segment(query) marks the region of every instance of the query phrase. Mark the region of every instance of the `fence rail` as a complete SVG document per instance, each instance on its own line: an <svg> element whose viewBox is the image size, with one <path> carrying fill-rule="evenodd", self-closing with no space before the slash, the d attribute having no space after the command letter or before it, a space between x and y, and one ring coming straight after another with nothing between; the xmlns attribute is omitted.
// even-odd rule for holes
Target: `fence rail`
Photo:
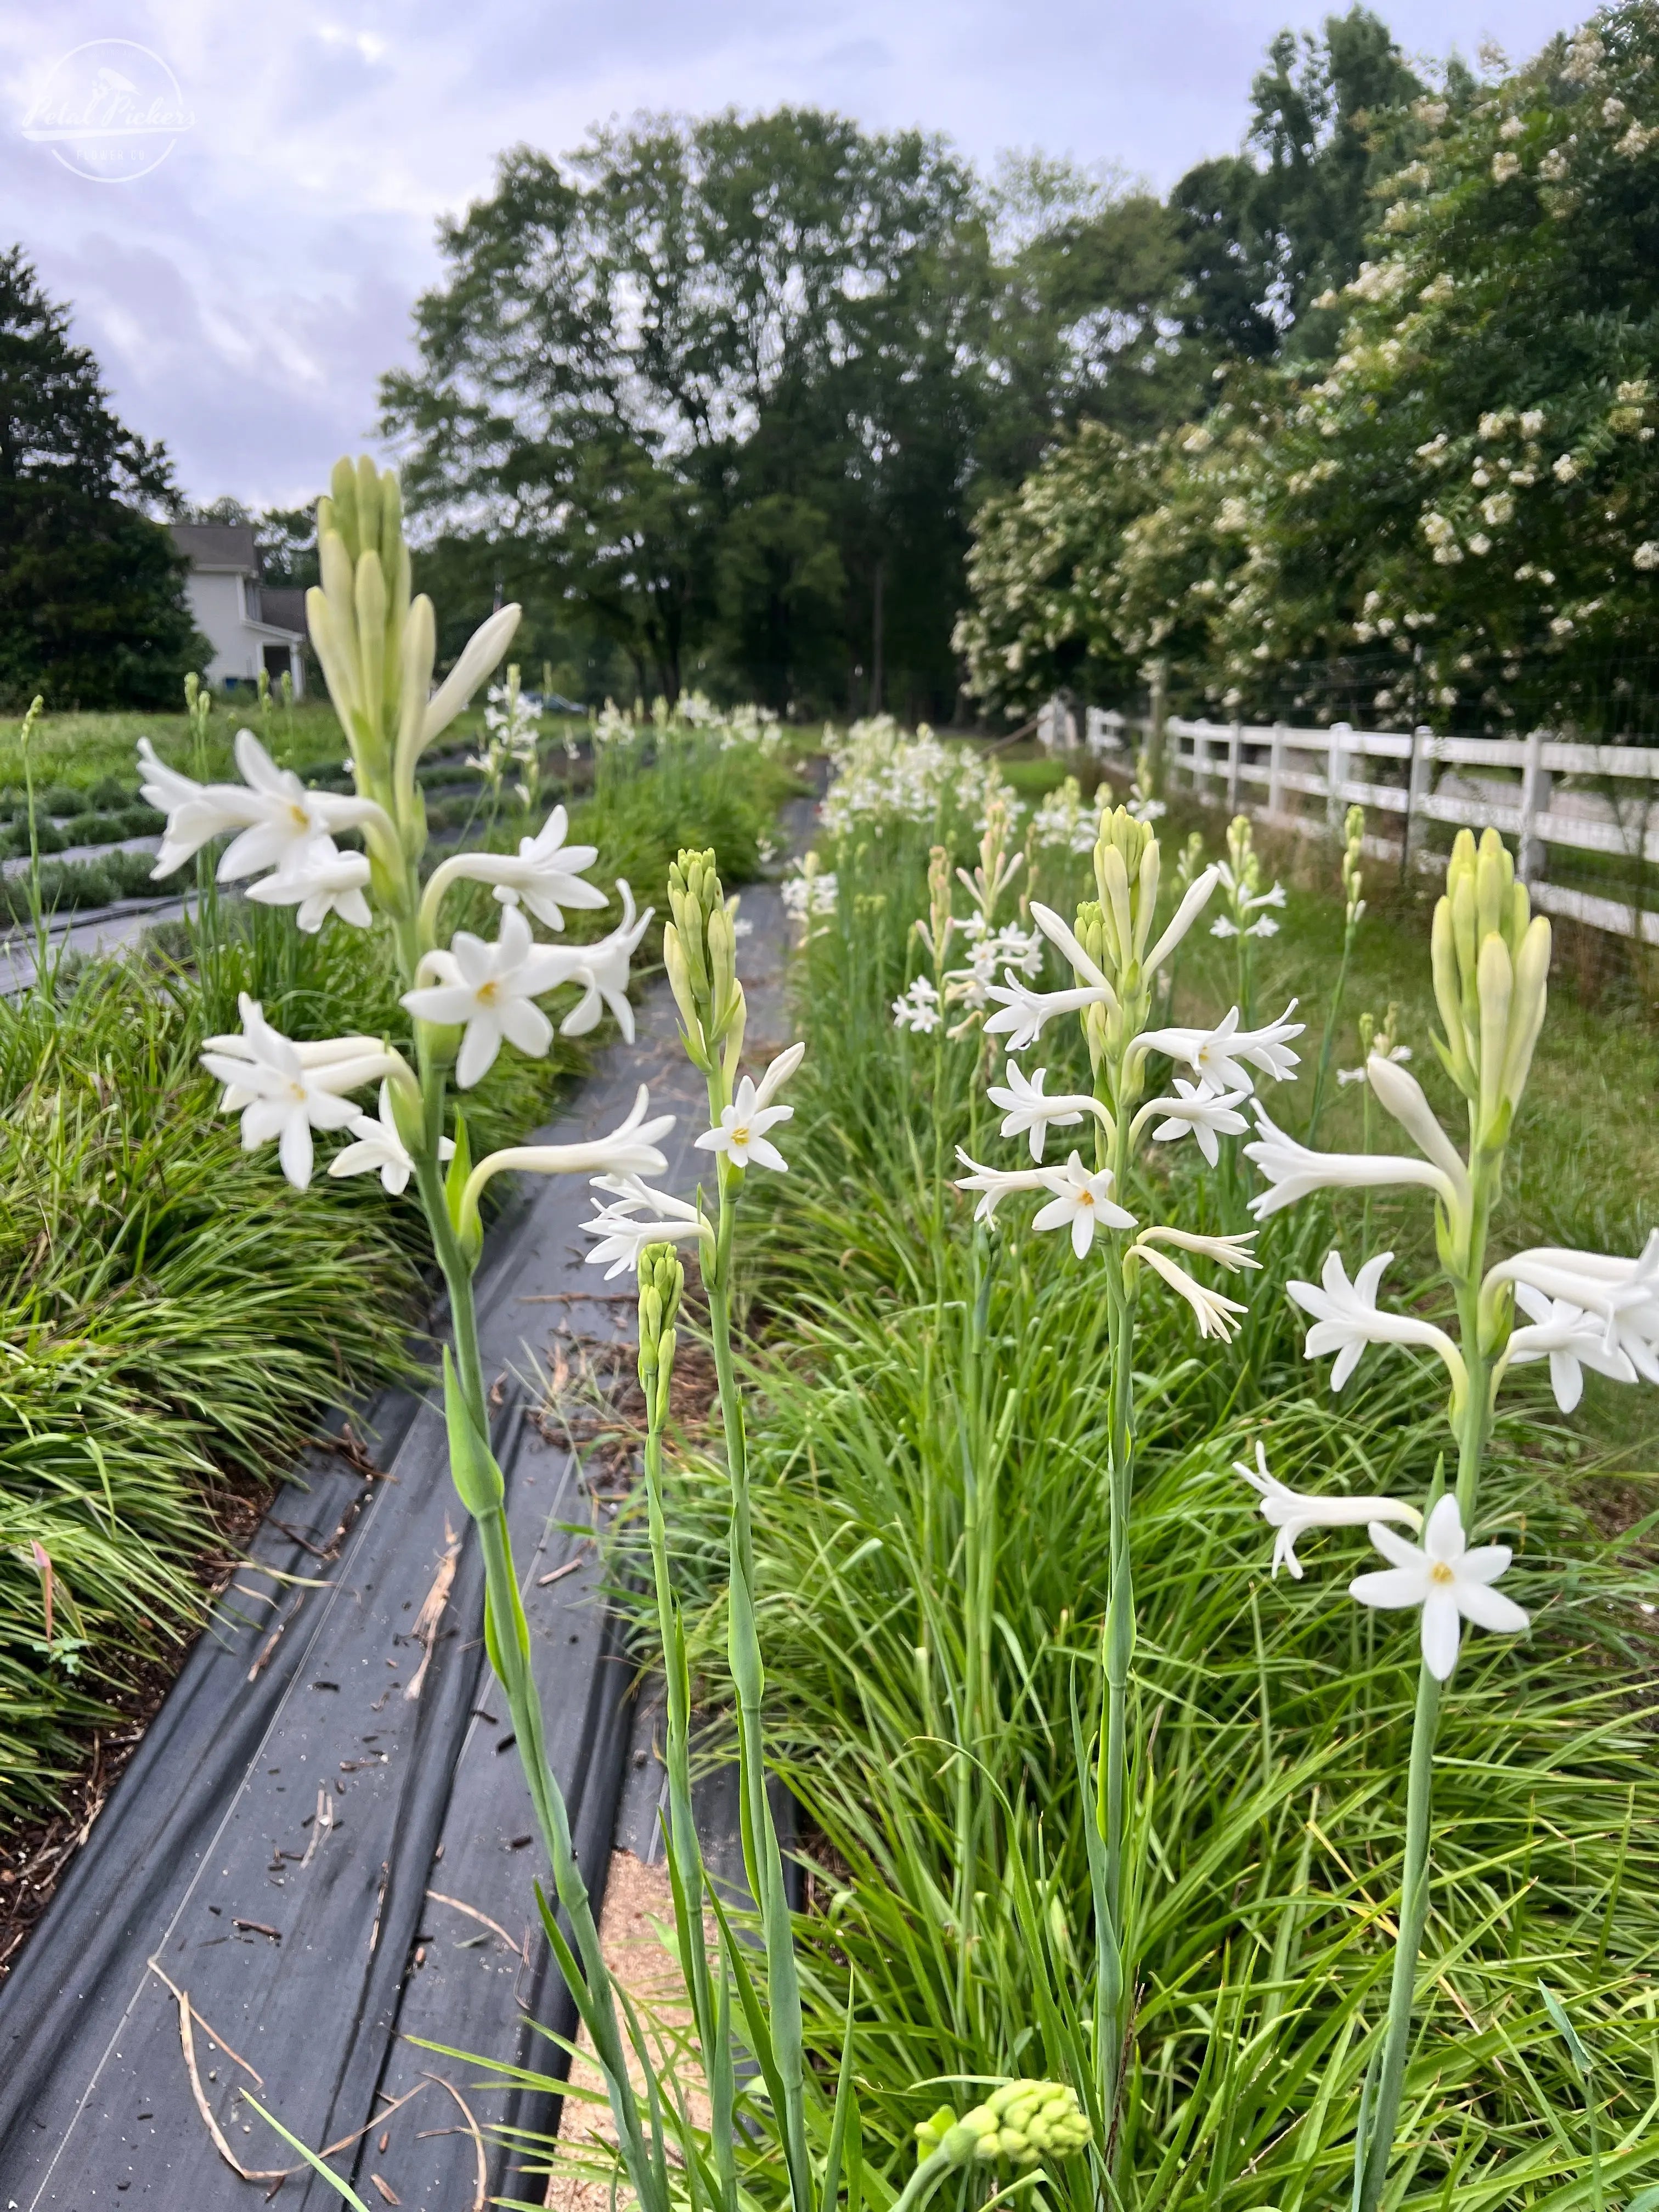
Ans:
<svg viewBox="0 0 1659 2212"><path fill-rule="evenodd" d="M1413 731L1357 731L1340 721L1323 729L1169 718L1163 724L1164 769L1173 787L1297 834L1336 834L1348 805L1358 804L1393 827L1394 836L1367 835L1367 851L1408 866L1435 867L1431 826L1493 827L1515 842L1517 870L1540 909L1604 931L1659 945L1659 911L1650 910L1642 875L1659 860L1659 748L1570 742L1539 730L1519 738L1483 738ZM1039 716L1039 737L1053 750L1084 746L1104 764L1123 763L1152 732L1152 722L1090 707L1081 732L1070 711L1056 701ZM1607 886L1624 898L1549 879L1551 852L1626 864Z"/></svg>

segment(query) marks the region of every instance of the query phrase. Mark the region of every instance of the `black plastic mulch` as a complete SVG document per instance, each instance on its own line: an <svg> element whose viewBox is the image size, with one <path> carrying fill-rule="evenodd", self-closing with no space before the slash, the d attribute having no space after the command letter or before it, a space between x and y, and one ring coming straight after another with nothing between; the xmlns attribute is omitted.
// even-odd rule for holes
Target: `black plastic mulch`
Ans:
<svg viewBox="0 0 1659 2212"><path fill-rule="evenodd" d="M242 2101L246 2088L313 2148L343 2144L331 2161L368 2199L459 2212L487 2191L519 2193L491 2125L549 2126L556 2111L547 2096L477 2086L477 2069L416 2046L416 2037L552 2070L557 2052L533 2023L568 2034L574 2021L537 1921L531 1881L545 1876L526 1789L481 1645L482 1567L448 1482L440 1407L398 1393L370 1409L363 1450L315 1452L279 1495L211 1627L198 1644L0 1996L0 2205L7 2212L86 2212L149 2202L174 2212L214 2212L262 2201L295 2154ZM580 1177L538 1182L495 1230L481 1285L481 1340L503 1404L496 1436L556 1770L569 1800L580 1861L596 1893L605 1881L629 1741L628 1668L596 1590L595 1513L578 1454L523 1419L524 1379L557 1329L580 1342L630 1336L632 1316L583 1263L588 1194ZM647 1080L654 1108L678 1111L672 1186L695 1182L702 1087L675 1042L672 1004L659 986L641 1009L639 1045L610 1049L552 1139L613 1127ZM755 1048L781 1044L781 916L775 893L744 900L757 925L741 950ZM340 2200L303 2170L275 2187L289 2212L324 2212ZM188 2005L193 2077L180 2027Z"/></svg>

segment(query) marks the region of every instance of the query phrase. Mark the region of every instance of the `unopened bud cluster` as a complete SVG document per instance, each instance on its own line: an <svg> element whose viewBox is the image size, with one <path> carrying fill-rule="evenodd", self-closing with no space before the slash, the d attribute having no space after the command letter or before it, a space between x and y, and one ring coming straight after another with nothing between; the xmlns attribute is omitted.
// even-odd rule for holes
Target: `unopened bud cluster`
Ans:
<svg viewBox="0 0 1659 2212"><path fill-rule="evenodd" d="M435 624L431 600L423 594L411 598L411 574L398 477L365 457L336 463L329 492L317 502L320 584L306 595L309 632L337 711L350 738L359 791L378 801L398 823L407 858L416 861L425 845L424 811L412 774L426 717L435 650ZM390 881L376 884L383 897L396 898Z"/></svg>
<svg viewBox="0 0 1659 2212"><path fill-rule="evenodd" d="M717 872L714 852L683 849L668 872L668 896L672 918L664 932L664 960L684 1026L688 1055L706 1074L713 1072L723 1044L727 1065L734 1067L741 1048L745 1014L744 995L736 976L735 927Z"/></svg>
<svg viewBox="0 0 1659 2212"><path fill-rule="evenodd" d="M659 1424L666 1415L677 1338L675 1322L684 1287L684 1267L672 1244L662 1243L647 1247L641 1253L638 1267L638 1374L652 1421Z"/></svg>
<svg viewBox="0 0 1659 2212"><path fill-rule="evenodd" d="M1003 2084L985 2100L958 2118L945 2106L915 2129L921 2160L943 2153L951 2164L960 2166L1005 2160L1022 2168L1071 2155L1088 2142L1091 2129L1073 2091L1067 2086L1043 2081L1018 2080Z"/></svg>
<svg viewBox="0 0 1659 2212"><path fill-rule="evenodd" d="M1527 887L1515 880L1513 860L1495 830L1487 829L1477 846L1468 830L1459 831L1448 866L1446 893L1436 905L1431 939L1433 983L1446 1041L1436 1046L1449 1073L1470 1103L1473 1138L1477 1149L1495 1150L1506 1141L1514 1111L1522 1094L1544 1016L1552 938L1547 919L1532 916Z"/></svg>
<svg viewBox="0 0 1659 2212"><path fill-rule="evenodd" d="M1364 810L1357 805L1349 806L1345 821L1345 847L1341 866L1341 878L1345 894L1346 922L1351 928L1361 917L1364 910L1361 864L1363 854Z"/></svg>

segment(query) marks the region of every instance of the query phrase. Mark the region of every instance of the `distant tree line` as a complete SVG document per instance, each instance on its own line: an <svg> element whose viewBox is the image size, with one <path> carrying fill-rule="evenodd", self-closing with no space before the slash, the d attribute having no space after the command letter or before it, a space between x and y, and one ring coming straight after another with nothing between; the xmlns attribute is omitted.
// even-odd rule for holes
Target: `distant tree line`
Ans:
<svg viewBox="0 0 1659 2212"><path fill-rule="evenodd" d="M567 157L520 146L502 155L493 191L441 228L443 277L416 305L415 365L384 378L381 416L426 535L420 562L462 629L499 597L526 604L522 658L579 696L675 694L688 683L803 714L872 708L944 720L959 710L965 674L986 690L984 653L959 627L977 533L1085 438L1108 507L1126 519L1139 497L1127 457L1205 418L1239 372L1293 378L1331 360L1376 210L1372 193L1427 135L1413 108L1425 91L1377 15L1357 5L1313 34L1281 33L1255 78L1242 149L1195 167L1163 198L1119 174L1028 155L984 178L938 136L873 132L821 110L643 118L599 130ZM167 458L114 422L89 355L69 344L66 310L44 300L20 248L1 263L0 681L83 698L171 696L194 641L161 520L179 501ZM272 581L310 580L309 519L278 513L253 518ZM64 384L80 397L58 426L49 392ZM1475 82L1453 65L1454 98Z"/></svg>
<svg viewBox="0 0 1659 2212"><path fill-rule="evenodd" d="M963 668L952 639L976 514L1084 422L1134 441L1201 416L1228 364L1314 359L1334 347L1340 317L1313 304L1357 271L1376 175L1395 161L1419 84L1379 18L1358 6L1312 37L1281 34L1256 78L1243 150L1194 168L1164 200L1127 180L1038 157L1010 161L987 181L937 136L872 133L836 115L794 107L762 117L654 118L599 131L567 158L521 146L502 156L494 191L441 228L445 276L416 308L416 364L383 380L383 428L404 456L408 495L452 569L526 603L532 652L648 696L694 681L799 713L887 706L908 715L951 716Z"/></svg>

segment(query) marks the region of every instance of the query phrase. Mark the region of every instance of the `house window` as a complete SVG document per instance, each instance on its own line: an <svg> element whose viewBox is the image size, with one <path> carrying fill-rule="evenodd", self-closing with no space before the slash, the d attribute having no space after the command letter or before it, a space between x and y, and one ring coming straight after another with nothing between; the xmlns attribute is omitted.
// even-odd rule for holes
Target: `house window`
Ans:
<svg viewBox="0 0 1659 2212"><path fill-rule="evenodd" d="M278 683L283 674L291 672L290 648L283 645L266 644L263 648L264 666L273 684Z"/></svg>

